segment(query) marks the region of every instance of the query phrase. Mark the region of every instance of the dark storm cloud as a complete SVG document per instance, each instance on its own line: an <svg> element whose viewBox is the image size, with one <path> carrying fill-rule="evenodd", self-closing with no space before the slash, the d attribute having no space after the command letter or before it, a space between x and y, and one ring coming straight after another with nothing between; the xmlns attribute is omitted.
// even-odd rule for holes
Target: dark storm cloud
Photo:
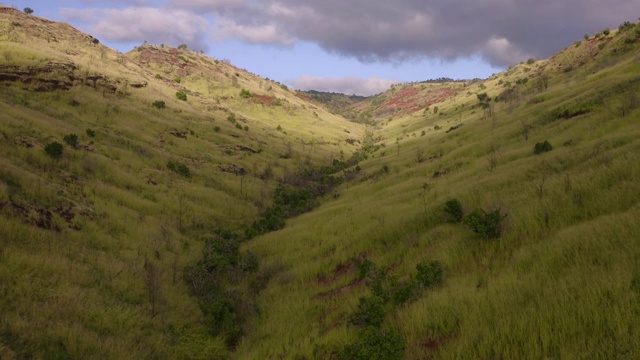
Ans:
<svg viewBox="0 0 640 360"><path fill-rule="evenodd" d="M256 43L290 45L296 41L310 41L318 44L327 51L365 61L400 62L409 59L423 57L434 57L448 60L480 54L493 65L506 66L530 57L547 57L587 33L592 34L606 27L615 27L623 21L634 21L640 14L640 1L616 0L500 0L470 1L434 0L430 1L404 0L391 1L385 0L282 0L278 1L268 0L170 0L172 6L191 9L216 15L215 36Z"/></svg>

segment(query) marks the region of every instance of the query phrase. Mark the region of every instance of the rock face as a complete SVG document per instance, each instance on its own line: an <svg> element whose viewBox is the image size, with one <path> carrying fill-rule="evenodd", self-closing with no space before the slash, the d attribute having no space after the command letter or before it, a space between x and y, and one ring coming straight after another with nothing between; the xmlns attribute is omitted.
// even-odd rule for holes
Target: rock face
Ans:
<svg viewBox="0 0 640 360"><path fill-rule="evenodd" d="M60 90L67 90L75 86L83 85L113 93L120 91L126 94L127 88L143 88L148 84L143 78L130 73L110 74L99 74L90 72L91 66L86 64L86 59L102 59L102 61L125 62L125 57L117 52L104 46L95 37L83 33L68 24L55 22L25 13L17 9L0 5L0 42L6 42L7 47L0 62L0 86L16 85L27 91L42 92ZM31 49L46 46L51 52L44 56L35 56Z"/></svg>
<svg viewBox="0 0 640 360"><path fill-rule="evenodd" d="M11 83L22 83L25 90L38 91L48 91L60 89L66 90L72 87L77 80L74 74L76 67L73 63L68 63L48 61L39 66L33 66L25 67L14 65L8 65L0 64L0 83L7 85Z"/></svg>

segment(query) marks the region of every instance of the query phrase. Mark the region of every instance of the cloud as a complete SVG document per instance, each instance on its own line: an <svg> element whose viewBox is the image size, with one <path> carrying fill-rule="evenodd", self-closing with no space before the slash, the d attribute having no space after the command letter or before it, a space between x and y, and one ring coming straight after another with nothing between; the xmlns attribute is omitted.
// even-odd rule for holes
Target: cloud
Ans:
<svg viewBox="0 0 640 360"><path fill-rule="evenodd" d="M277 27L273 24L267 24L255 26L241 25L233 21L226 19L221 19L218 24L215 34L217 39L225 39L232 38L240 40L247 43L256 44L278 45L288 47L292 46L295 41L291 38L278 32Z"/></svg>
<svg viewBox="0 0 640 360"><path fill-rule="evenodd" d="M191 49L207 51L208 47L207 35L210 31L210 24L205 18L187 10L147 7L129 7L121 9L110 8L102 9L76 9L66 8L60 10L62 17L68 20L74 20L84 24L92 34L107 41L123 43L140 43L147 41L157 44L164 44L175 46L186 43Z"/></svg>
<svg viewBox="0 0 640 360"><path fill-rule="evenodd" d="M299 78L287 81L290 84L296 89L305 90L314 90L347 94L351 94L367 96L380 93L388 89L392 84L397 83L397 81L373 77L366 79L353 77L331 78L316 77L308 75L304 75Z"/></svg>
<svg viewBox="0 0 640 360"><path fill-rule="evenodd" d="M220 25L214 31L217 38L233 38L250 43L288 45L296 41L304 41L316 43L329 52L359 59L364 62L400 62L411 59L432 58L451 60L479 55L495 66L507 66L530 57L547 57L588 33L592 34L606 27L613 27L628 19L629 14L640 14L640 3L626 0L538 0L464 0L453 2L449 0L398 0L394 1L382 0L264 0L260 1L240 0L170 0L173 6L194 9L215 16Z"/></svg>

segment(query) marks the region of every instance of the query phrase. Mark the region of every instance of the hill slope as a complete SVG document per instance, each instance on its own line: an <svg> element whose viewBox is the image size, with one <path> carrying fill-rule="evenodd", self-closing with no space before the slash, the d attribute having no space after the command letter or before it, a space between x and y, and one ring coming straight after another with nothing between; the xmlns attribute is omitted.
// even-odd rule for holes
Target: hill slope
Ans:
<svg viewBox="0 0 640 360"><path fill-rule="evenodd" d="M194 285L189 280L209 241L224 232L244 233L272 203L273 192L283 177L309 167L330 164L334 156L349 157L359 146L364 129L300 99L285 88L227 64L187 50L147 45L123 55L70 27L1 6L0 115L0 277L0 358L227 358L226 337L216 334L203 311L206 304L194 295ZM181 101L175 93L185 94Z"/></svg>
<svg viewBox="0 0 640 360"><path fill-rule="evenodd" d="M267 266L281 269L257 299L262 314L251 322L251 331L237 349L238 358L520 358L636 358L639 354L640 248L638 244L640 205L640 112L640 81L637 57L640 31L638 25L575 44L549 59L519 64L484 81L450 84L404 84L376 97L386 101L359 104L375 126L372 138L376 140L356 182L342 186L339 197L311 213L291 220L286 228L246 244ZM402 92L422 105L411 112L411 106L390 115L376 110ZM455 94L427 107L429 90L459 86Z"/></svg>
<svg viewBox="0 0 640 360"><path fill-rule="evenodd" d="M630 23L615 31L577 43L549 59L519 65L483 81L403 84L351 108L351 117L370 126L350 122L276 84L228 64L187 50L145 44L123 55L70 27L0 6L0 83L0 235L0 358L180 358L189 359L256 358L549 358L568 357L637 358L640 354L640 265L639 261L640 171L640 79L637 58L640 27Z"/></svg>

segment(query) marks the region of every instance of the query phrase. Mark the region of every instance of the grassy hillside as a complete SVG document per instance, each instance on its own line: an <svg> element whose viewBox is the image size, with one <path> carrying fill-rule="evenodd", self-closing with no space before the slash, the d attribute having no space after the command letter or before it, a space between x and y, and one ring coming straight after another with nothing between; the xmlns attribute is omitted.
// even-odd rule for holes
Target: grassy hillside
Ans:
<svg viewBox="0 0 640 360"><path fill-rule="evenodd" d="M270 204L279 178L307 167L330 164L334 156L348 157L359 145L364 129L303 101L282 87L227 64L189 51L146 45L127 54L117 53L65 24L55 23L8 8L0 8L1 45L0 75L0 235L0 358L227 358L224 336L213 336L185 275L202 258L206 240L223 231L243 233ZM62 154L57 154L51 144L61 144ZM175 95L181 91L187 96L184 102ZM162 63L152 62L154 54Z"/></svg>
<svg viewBox="0 0 640 360"><path fill-rule="evenodd" d="M55 23L0 6L0 300L0 359L99 358L241 359L612 358L640 357L640 224L640 75L638 61L640 26L629 24L571 45L551 58L519 64L484 81L406 83L350 107L349 121L275 83L223 62L188 50L145 44L123 55L65 24Z"/></svg>
<svg viewBox="0 0 640 360"><path fill-rule="evenodd" d="M257 300L262 313L251 322L251 330L236 353L242 359L277 358L633 358L640 356L640 298L639 227L640 161L640 83L638 61L638 27L576 43L550 59L519 64L484 81L461 83L453 96L428 106L428 95L421 98L424 107L389 119L372 100L358 106L371 113L376 143L357 180L342 187L338 198L326 201L318 210L291 220L286 228L246 244L267 266L280 269ZM376 97L390 99L403 92L414 94L450 84L406 84ZM457 210L455 199L462 205L463 217L458 222L452 216Z"/></svg>

